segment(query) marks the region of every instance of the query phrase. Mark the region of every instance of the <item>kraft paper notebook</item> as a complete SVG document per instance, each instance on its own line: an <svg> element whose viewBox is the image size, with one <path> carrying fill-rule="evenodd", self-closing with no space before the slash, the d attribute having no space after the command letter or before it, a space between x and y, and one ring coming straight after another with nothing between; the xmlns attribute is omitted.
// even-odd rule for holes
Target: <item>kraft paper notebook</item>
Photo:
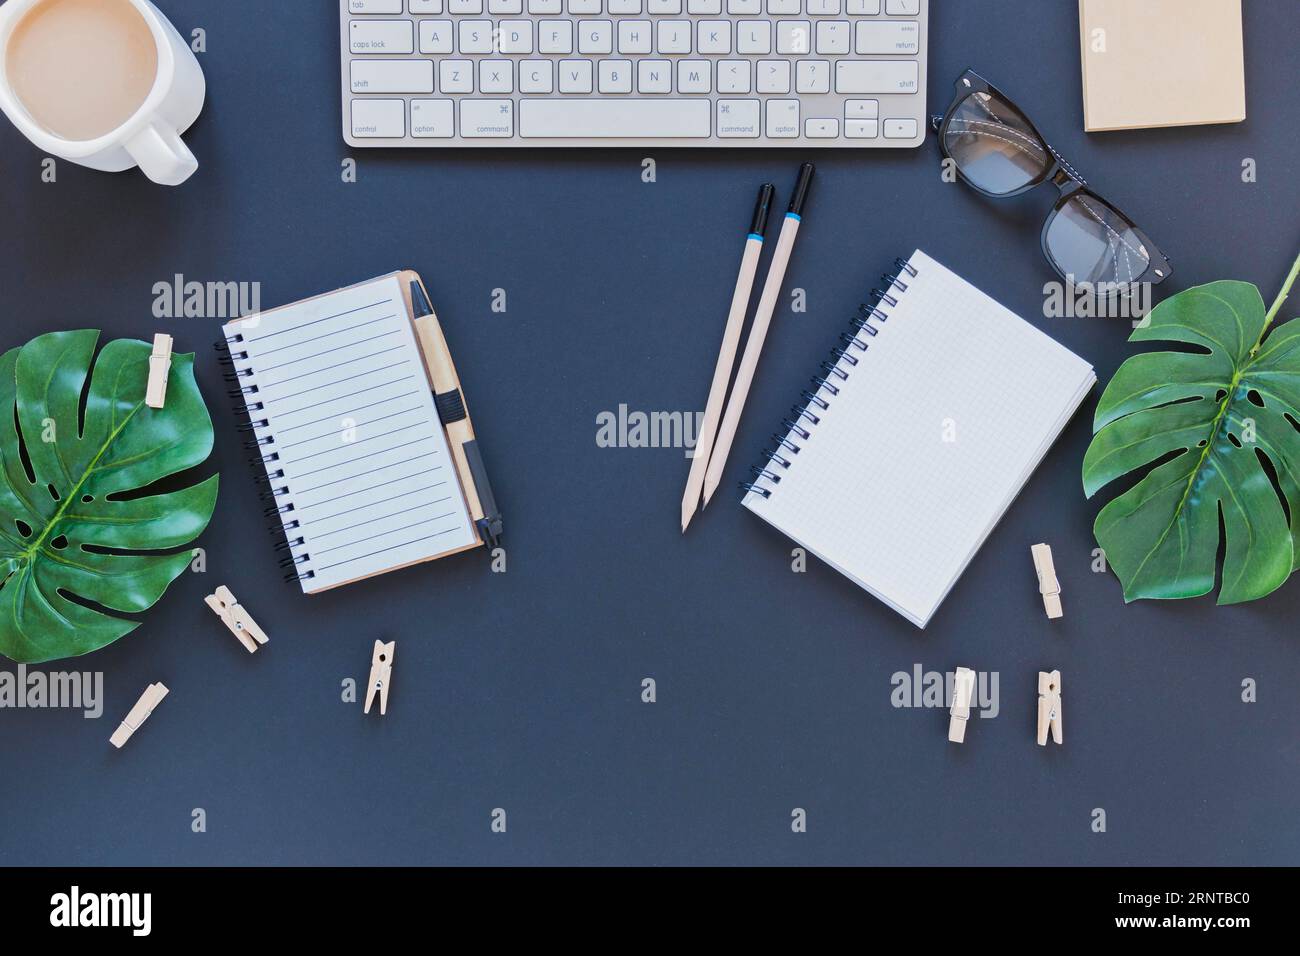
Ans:
<svg viewBox="0 0 1300 956"><path fill-rule="evenodd" d="M235 381L249 416L245 427L268 480L269 517L278 518L284 530L285 565L307 593L315 593L392 570L478 547L482 542L430 382L433 317L415 319L408 288L419 275L403 271L227 324L223 330Z"/></svg>
<svg viewBox="0 0 1300 956"><path fill-rule="evenodd" d="M1241 122L1246 118L1242 0L1080 0L1080 15L1085 125L1088 132L1144 128Z"/></svg>
<svg viewBox="0 0 1300 956"><path fill-rule="evenodd" d="M1096 382L1092 366L919 250L906 262L899 260L894 284L861 312L778 434L779 444L758 467L742 504L921 628L925 626Z"/></svg>

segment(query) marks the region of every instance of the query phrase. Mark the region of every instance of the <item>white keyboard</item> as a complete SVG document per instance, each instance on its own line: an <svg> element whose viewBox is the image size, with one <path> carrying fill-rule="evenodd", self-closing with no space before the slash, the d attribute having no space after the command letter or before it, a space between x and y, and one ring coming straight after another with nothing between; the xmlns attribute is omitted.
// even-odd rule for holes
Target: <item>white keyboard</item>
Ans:
<svg viewBox="0 0 1300 956"><path fill-rule="evenodd" d="M356 147L605 146L917 147L924 141L929 0L340 0L344 139Z"/></svg>

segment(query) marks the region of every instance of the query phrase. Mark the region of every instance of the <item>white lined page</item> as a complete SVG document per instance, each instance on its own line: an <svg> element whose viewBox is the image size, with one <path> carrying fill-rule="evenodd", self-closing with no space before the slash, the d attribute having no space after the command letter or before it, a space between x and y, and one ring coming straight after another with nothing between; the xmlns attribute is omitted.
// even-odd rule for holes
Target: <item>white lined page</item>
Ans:
<svg viewBox="0 0 1300 956"><path fill-rule="evenodd" d="M745 506L923 628L1097 380L1089 364L918 250L910 260L917 277L901 276L908 290L896 292L898 306L881 306L888 317L875 337L859 336L869 344L866 352L850 351L859 364L840 363L849 372L846 382L831 378L841 393L819 392L829 404L806 440L790 436L801 448L788 469L769 461L768 469L782 480L759 482L772 496L749 492Z"/></svg>
<svg viewBox="0 0 1300 956"><path fill-rule="evenodd" d="M236 322L225 327L241 385L258 389L245 397L262 456L279 455L266 465L273 489L283 489L275 504L292 509L280 514L288 537L307 594L475 544L477 540L433 400L422 357L397 276L390 276Z"/></svg>

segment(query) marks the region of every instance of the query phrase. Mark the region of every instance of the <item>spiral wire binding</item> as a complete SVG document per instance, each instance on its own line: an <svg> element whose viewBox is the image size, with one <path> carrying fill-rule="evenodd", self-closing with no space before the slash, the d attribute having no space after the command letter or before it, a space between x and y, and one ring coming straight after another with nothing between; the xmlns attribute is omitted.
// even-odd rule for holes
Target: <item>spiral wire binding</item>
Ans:
<svg viewBox="0 0 1300 956"><path fill-rule="evenodd" d="M782 419L783 432L772 436L773 447L765 448L763 462L752 467L753 480L741 484L742 491L770 498L782 479L782 472L788 470L806 442L811 440L815 428L840 394L842 383L847 381L869 348L870 340L878 335L890 316L882 308L896 309L899 304L899 296L907 292L911 283L901 278L905 273L910 281L918 275L918 270L905 260L895 259L896 273L881 276L885 290L873 289L868 302L859 306L849 324L849 329L839 336L839 344L831 350L832 360L820 363L819 374L812 378L813 388L801 390L801 402L793 406L790 417Z"/></svg>
<svg viewBox="0 0 1300 956"><path fill-rule="evenodd" d="M263 513L268 531L276 541L274 546L277 553L286 555L279 559L279 566L287 571L284 577L285 582L310 580L316 576L309 566L311 558L308 553L294 554L295 549L306 545L293 503L286 498L289 492L287 485L276 484L286 478L283 469L272 467L280 458L274 435L258 433L269 426L269 418L261 416L266 410L264 403L256 398L259 393L255 370L248 366L239 364L249 360L249 353L236 347L244 341L241 333L215 344L220 363L225 367L224 379L233 386L228 392L235 410L238 431L251 436L244 441L249 467L259 488L259 500L268 504Z"/></svg>

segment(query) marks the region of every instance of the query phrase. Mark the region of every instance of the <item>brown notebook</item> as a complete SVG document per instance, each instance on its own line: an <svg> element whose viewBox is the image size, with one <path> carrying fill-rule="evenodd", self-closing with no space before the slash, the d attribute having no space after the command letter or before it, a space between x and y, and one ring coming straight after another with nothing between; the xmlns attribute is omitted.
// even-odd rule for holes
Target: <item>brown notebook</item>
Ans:
<svg viewBox="0 0 1300 956"><path fill-rule="evenodd" d="M287 543L287 562L307 593L315 593L392 570L474 548L482 544L464 479L436 408L422 343L442 342L441 335L419 334L407 290L420 277L409 271L389 275L227 324L223 330ZM417 322L437 323L431 315Z"/></svg>
<svg viewBox="0 0 1300 956"><path fill-rule="evenodd" d="M1085 128L1089 132L1145 128L1242 122L1246 115L1241 0L1080 0L1080 12Z"/></svg>

